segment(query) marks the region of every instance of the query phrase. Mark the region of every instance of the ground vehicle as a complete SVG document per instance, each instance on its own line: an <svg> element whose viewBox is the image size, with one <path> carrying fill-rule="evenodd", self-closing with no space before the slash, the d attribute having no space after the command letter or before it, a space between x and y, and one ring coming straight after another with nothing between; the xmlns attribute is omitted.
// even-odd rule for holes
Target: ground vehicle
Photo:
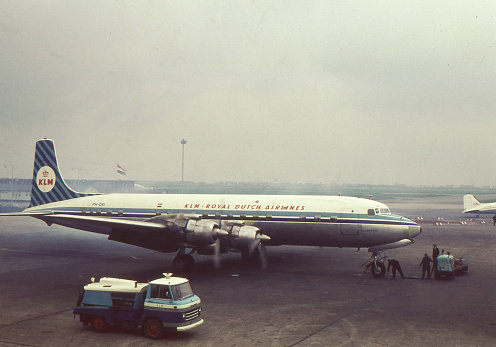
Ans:
<svg viewBox="0 0 496 347"><path fill-rule="evenodd" d="M447 254L445 255L441 255L437 257L437 261L436 266L434 270L435 279L440 279L441 276L446 276L446 278L451 280L455 278L455 268L454 257L451 255Z"/></svg>
<svg viewBox="0 0 496 347"><path fill-rule="evenodd" d="M150 338L157 339L162 336L164 329L179 331L191 329L203 323L201 316L200 298L193 294L188 279L173 276L164 273L165 277L146 283L140 283L130 280L106 277L102 278L97 283L92 277L92 283L85 285L73 313L79 315L81 322L85 325L90 324L93 330L99 332L107 331L108 326L118 325L125 326L141 326L145 335Z"/></svg>

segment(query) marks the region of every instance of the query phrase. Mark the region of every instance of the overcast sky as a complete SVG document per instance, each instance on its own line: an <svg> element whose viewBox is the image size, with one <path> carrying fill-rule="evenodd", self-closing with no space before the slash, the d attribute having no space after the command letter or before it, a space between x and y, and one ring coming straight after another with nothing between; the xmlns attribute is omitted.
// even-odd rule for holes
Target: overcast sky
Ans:
<svg viewBox="0 0 496 347"><path fill-rule="evenodd" d="M185 180L206 181L345 183L433 185L496 185L496 5L495 1L196 1L0 1L0 177L10 177L13 164L15 177L31 178L35 141L44 137L54 139L62 172L66 178L115 179L117 163L127 169L129 180L181 180L181 139L185 137Z"/></svg>

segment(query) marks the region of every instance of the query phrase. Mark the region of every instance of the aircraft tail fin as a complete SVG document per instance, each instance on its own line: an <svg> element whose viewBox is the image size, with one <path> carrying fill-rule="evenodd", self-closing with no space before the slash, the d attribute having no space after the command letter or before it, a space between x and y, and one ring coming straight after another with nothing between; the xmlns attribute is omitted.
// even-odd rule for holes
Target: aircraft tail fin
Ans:
<svg viewBox="0 0 496 347"><path fill-rule="evenodd" d="M77 192L73 190L67 185L62 176L59 169L53 140L49 139L42 139L37 142L35 154L30 207L42 205L49 203L71 199L91 195Z"/></svg>
<svg viewBox="0 0 496 347"><path fill-rule="evenodd" d="M478 208L478 207L481 203L480 202L475 196L471 194L468 194L463 196L463 205L464 211L472 210Z"/></svg>

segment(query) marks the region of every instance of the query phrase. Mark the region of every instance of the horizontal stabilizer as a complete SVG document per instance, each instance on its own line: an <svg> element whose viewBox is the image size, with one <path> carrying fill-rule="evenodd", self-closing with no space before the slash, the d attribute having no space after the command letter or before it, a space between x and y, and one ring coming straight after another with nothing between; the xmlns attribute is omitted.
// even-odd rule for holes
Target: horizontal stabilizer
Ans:
<svg viewBox="0 0 496 347"><path fill-rule="evenodd" d="M0 217L8 216L17 217L38 217L45 216L53 214L53 212L49 211L41 211L37 212L25 212L5 213L0 213Z"/></svg>
<svg viewBox="0 0 496 347"><path fill-rule="evenodd" d="M404 239L391 243L377 246L369 247L368 250L370 252L376 252L391 249L402 247L410 245L414 243L414 241L410 239Z"/></svg>

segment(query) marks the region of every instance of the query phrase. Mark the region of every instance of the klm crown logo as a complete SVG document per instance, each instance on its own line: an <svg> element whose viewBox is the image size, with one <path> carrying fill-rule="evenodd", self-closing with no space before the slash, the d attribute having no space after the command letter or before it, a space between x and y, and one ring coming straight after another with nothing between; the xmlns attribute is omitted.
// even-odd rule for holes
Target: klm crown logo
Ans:
<svg viewBox="0 0 496 347"><path fill-rule="evenodd" d="M51 191L54 187L56 182L56 176L54 171L51 167L47 166L43 166L38 172L36 180L37 186L39 190L45 193L47 193Z"/></svg>

